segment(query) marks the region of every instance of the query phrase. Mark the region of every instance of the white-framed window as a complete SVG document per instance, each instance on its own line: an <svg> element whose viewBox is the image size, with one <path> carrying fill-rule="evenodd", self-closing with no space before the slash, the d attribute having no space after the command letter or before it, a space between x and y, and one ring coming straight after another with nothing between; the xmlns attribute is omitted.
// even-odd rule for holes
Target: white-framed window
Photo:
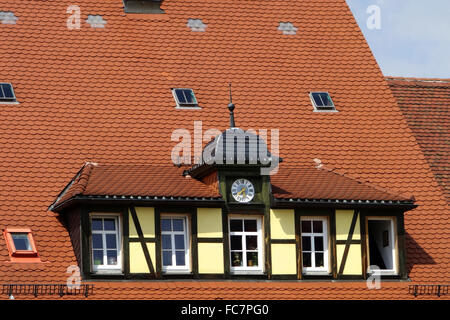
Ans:
<svg viewBox="0 0 450 320"><path fill-rule="evenodd" d="M386 275L394 275L398 274L397 239L395 229L396 231L396 222L395 217L367 217L366 234L367 247L368 269L368 273L378 273Z"/></svg>
<svg viewBox="0 0 450 320"><path fill-rule="evenodd" d="M172 88L172 93L176 103L176 107L180 109L186 108L191 109L200 109L195 95L193 89L189 88Z"/></svg>
<svg viewBox="0 0 450 320"><path fill-rule="evenodd" d="M188 217L184 215L161 215L161 232L162 270L166 273L188 273L191 271L190 262L190 248L189 225Z"/></svg>
<svg viewBox="0 0 450 320"><path fill-rule="evenodd" d="M316 112L337 112L337 111L329 93L327 92L310 92L310 98L314 108L315 113Z"/></svg>
<svg viewBox="0 0 450 320"><path fill-rule="evenodd" d="M326 217L301 217L301 227L302 259L303 273L329 273L329 247L327 219Z"/></svg>
<svg viewBox="0 0 450 320"><path fill-rule="evenodd" d="M92 232L91 242L92 268L94 272L107 273L111 272L113 273L122 272L121 236L122 237L120 218L120 215L102 214L93 214L91 217L91 234Z"/></svg>
<svg viewBox="0 0 450 320"><path fill-rule="evenodd" d="M236 274L243 273L241 274L262 273L264 272L263 253L262 217L258 216L229 216L229 234L230 256L230 271Z"/></svg>

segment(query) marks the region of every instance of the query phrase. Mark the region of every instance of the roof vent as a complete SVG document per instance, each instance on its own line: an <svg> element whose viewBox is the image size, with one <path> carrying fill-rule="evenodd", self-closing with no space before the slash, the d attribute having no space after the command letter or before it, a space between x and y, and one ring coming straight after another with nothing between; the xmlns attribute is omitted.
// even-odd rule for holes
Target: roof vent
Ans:
<svg viewBox="0 0 450 320"><path fill-rule="evenodd" d="M298 28L297 28L290 22L280 22L278 29L278 30L282 31L284 35L295 35L297 32Z"/></svg>
<svg viewBox="0 0 450 320"><path fill-rule="evenodd" d="M0 20L2 23L3 24L16 24L16 22L18 19L14 14L13 12L8 12L0 11Z"/></svg>
<svg viewBox="0 0 450 320"><path fill-rule="evenodd" d="M161 8L160 6L164 0L123 0L125 13L129 13L152 14L160 14L165 13Z"/></svg>
<svg viewBox="0 0 450 320"><path fill-rule="evenodd" d="M204 32L205 32L207 25L203 23L204 22L200 19L189 19L187 25L190 29L191 27L191 31Z"/></svg>
<svg viewBox="0 0 450 320"><path fill-rule="evenodd" d="M88 19L85 21L89 24L90 24L92 28L104 28L104 27L107 22L108 21L104 20L102 16L98 15L88 15Z"/></svg>

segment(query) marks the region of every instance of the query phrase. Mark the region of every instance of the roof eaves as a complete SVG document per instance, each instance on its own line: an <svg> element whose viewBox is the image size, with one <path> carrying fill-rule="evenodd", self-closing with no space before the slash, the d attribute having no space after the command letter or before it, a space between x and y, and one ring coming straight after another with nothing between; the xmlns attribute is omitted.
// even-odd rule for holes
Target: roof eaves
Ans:
<svg viewBox="0 0 450 320"><path fill-rule="evenodd" d="M406 211L416 208L418 205L414 204L414 201L396 200L363 200L341 199L311 199L289 198L274 198L274 207L311 207L354 208L402 208Z"/></svg>

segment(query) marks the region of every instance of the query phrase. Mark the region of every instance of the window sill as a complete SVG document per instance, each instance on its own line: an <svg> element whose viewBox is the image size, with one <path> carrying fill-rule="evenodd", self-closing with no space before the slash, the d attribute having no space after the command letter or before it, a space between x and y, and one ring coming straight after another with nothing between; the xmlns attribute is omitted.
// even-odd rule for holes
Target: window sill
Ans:
<svg viewBox="0 0 450 320"><path fill-rule="evenodd" d="M163 275L191 275L192 273L192 271L188 270L163 270Z"/></svg>
<svg viewBox="0 0 450 320"><path fill-rule="evenodd" d="M97 270L92 272L92 275L124 275L123 271L121 270Z"/></svg>
<svg viewBox="0 0 450 320"><path fill-rule="evenodd" d="M303 275L308 276L330 276L331 274L330 272L322 271L310 271L306 272L303 272Z"/></svg>
<svg viewBox="0 0 450 320"><path fill-rule="evenodd" d="M237 271L230 271L230 274L233 275L264 275L266 274L262 271L258 270L255 271L251 270L241 270Z"/></svg>
<svg viewBox="0 0 450 320"><path fill-rule="evenodd" d="M0 104L5 105L18 105L21 104L17 101L0 101Z"/></svg>
<svg viewBox="0 0 450 320"><path fill-rule="evenodd" d="M175 109L182 110L201 110L202 108L197 105L198 106L190 106L192 107L186 106L176 106Z"/></svg>

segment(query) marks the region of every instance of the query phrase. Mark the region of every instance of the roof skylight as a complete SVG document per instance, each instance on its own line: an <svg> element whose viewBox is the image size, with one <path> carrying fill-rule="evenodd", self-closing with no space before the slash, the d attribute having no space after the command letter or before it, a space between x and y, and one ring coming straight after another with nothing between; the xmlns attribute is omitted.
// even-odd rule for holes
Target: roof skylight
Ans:
<svg viewBox="0 0 450 320"><path fill-rule="evenodd" d="M337 111L331 98L328 92L311 92L310 95L311 100L313 104L315 111Z"/></svg>
<svg viewBox="0 0 450 320"><path fill-rule="evenodd" d="M16 99L12 85L13 84L7 83L0 83L0 101L5 102L15 102L16 100Z"/></svg>
<svg viewBox="0 0 450 320"><path fill-rule="evenodd" d="M194 93L192 89L186 88L173 88L172 91L174 97L177 104L177 107L198 107L197 99L196 98Z"/></svg>

